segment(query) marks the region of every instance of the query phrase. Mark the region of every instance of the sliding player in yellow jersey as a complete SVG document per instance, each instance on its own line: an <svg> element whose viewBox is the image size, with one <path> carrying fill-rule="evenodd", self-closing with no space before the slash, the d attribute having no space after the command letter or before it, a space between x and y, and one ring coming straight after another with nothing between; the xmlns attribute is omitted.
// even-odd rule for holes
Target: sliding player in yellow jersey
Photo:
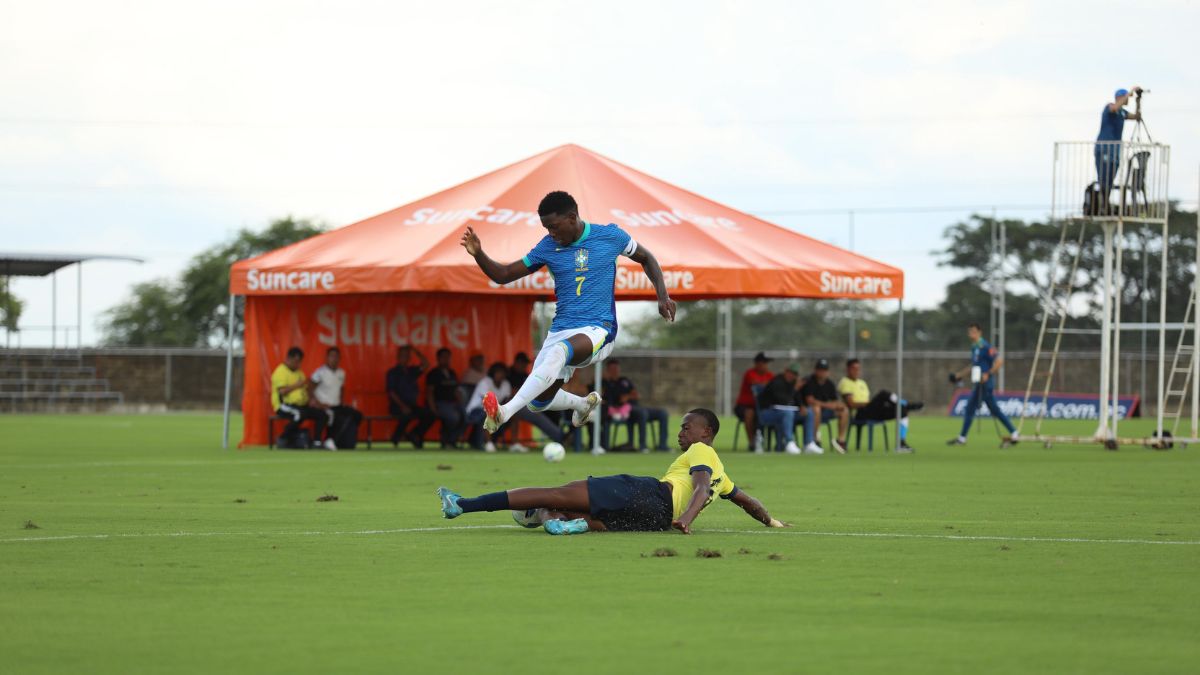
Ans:
<svg viewBox="0 0 1200 675"><path fill-rule="evenodd" d="M695 409L683 417L678 439L683 454L676 458L661 479L624 474L613 476L591 477L554 488L520 488L467 499L442 486L438 491L444 517L450 519L469 512L512 510L517 522L528 527L542 526L549 534L578 534L591 531L664 531L673 528L689 535L695 518L718 496L734 503L755 519L769 527L786 527L785 523L771 517L759 501L737 487L726 473L722 462L711 444L719 429L719 420L711 410Z"/></svg>

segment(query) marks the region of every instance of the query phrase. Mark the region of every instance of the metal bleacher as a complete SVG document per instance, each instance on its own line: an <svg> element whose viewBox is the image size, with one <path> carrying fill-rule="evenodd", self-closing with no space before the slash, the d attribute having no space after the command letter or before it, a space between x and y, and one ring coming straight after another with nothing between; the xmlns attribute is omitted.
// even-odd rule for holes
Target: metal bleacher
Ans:
<svg viewBox="0 0 1200 675"><path fill-rule="evenodd" d="M44 350L14 350L0 349L0 410L8 412L37 412L82 411L99 412L124 402L122 392L112 391L108 379L97 377L95 367L84 365L79 353Z"/></svg>

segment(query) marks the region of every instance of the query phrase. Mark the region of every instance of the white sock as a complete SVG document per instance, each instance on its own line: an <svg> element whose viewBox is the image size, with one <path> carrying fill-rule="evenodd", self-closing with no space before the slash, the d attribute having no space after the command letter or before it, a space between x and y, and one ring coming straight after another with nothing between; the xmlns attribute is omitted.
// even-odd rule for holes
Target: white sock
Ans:
<svg viewBox="0 0 1200 675"><path fill-rule="evenodd" d="M501 406L501 420L505 421L551 387L567 363L568 347L564 340L540 351L526 380L509 401ZM546 409L562 409L550 407Z"/></svg>
<svg viewBox="0 0 1200 675"><path fill-rule="evenodd" d="M960 435L957 440L964 443L967 441L966 437Z"/></svg>
<svg viewBox="0 0 1200 675"><path fill-rule="evenodd" d="M583 412L588 406L586 398L565 391L560 389L556 394L552 402L543 410L569 410Z"/></svg>

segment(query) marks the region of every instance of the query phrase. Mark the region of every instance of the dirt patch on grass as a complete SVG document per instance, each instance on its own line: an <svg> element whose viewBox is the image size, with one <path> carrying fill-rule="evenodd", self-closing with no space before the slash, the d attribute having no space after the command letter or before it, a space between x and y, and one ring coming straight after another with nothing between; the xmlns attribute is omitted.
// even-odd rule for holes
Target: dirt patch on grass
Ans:
<svg viewBox="0 0 1200 675"><path fill-rule="evenodd" d="M770 560L783 560L786 558L782 555L777 553L773 553L766 556Z"/></svg>
<svg viewBox="0 0 1200 675"><path fill-rule="evenodd" d="M453 469L452 465L444 464L438 464L435 468L439 471L449 471Z"/></svg>
<svg viewBox="0 0 1200 675"><path fill-rule="evenodd" d="M334 502L339 501L339 497L337 495L329 494L324 494L316 499L317 502Z"/></svg>
<svg viewBox="0 0 1200 675"><path fill-rule="evenodd" d="M753 554L751 550L747 548L740 548L737 552L738 554L742 555L746 555Z"/></svg>
<svg viewBox="0 0 1200 675"><path fill-rule="evenodd" d="M718 550L710 549L699 548L696 552L696 557L705 558L718 558L722 557L722 553Z"/></svg>
<svg viewBox="0 0 1200 675"><path fill-rule="evenodd" d="M31 520L26 520L23 525L23 529L28 530L42 529L38 525Z"/></svg>
<svg viewBox="0 0 1200 675"><path fill-rule="evenodd" d="M674 549L668 548L657 548L647 556L647 554L642 554L642 557L676 557L677 553Z"/></svg>
<svg viewBox="0 0 1200 675"><path fill-rule="evenodd" d="M235 498L234 503L242 504L247 503L247 499L243 498Z"/></svg>

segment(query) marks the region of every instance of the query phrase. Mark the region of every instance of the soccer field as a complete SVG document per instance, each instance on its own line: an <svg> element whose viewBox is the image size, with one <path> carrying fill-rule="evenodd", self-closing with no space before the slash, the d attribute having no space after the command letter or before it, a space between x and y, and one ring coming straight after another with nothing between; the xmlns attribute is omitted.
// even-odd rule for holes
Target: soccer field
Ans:
<svg viewBox="0 0 1200 675"><path fill-rule="evenodd" d="M0 423L0 668L5 673L97 672L552 673L629 672L1068 673L1196 672L1200 659L1200 448L1157 452L1027 444L999 451L989 421L965 449L944 447L959 421L934 417L913 419L914 456L864 452L824 457L724 454L730 476L793 528L767 531L731 505L717 501L696 521L697 534L595 534L557 538L516 527L507 513L473 514L445 522L433 492L443 484L467 494L615 473L662 475L667 455L573 455L554 465L532 455L377 450L346 452L220 451L218 415L163 416L5 416ZM697 557L697 549L719 551L720 557Z"/></svg>

